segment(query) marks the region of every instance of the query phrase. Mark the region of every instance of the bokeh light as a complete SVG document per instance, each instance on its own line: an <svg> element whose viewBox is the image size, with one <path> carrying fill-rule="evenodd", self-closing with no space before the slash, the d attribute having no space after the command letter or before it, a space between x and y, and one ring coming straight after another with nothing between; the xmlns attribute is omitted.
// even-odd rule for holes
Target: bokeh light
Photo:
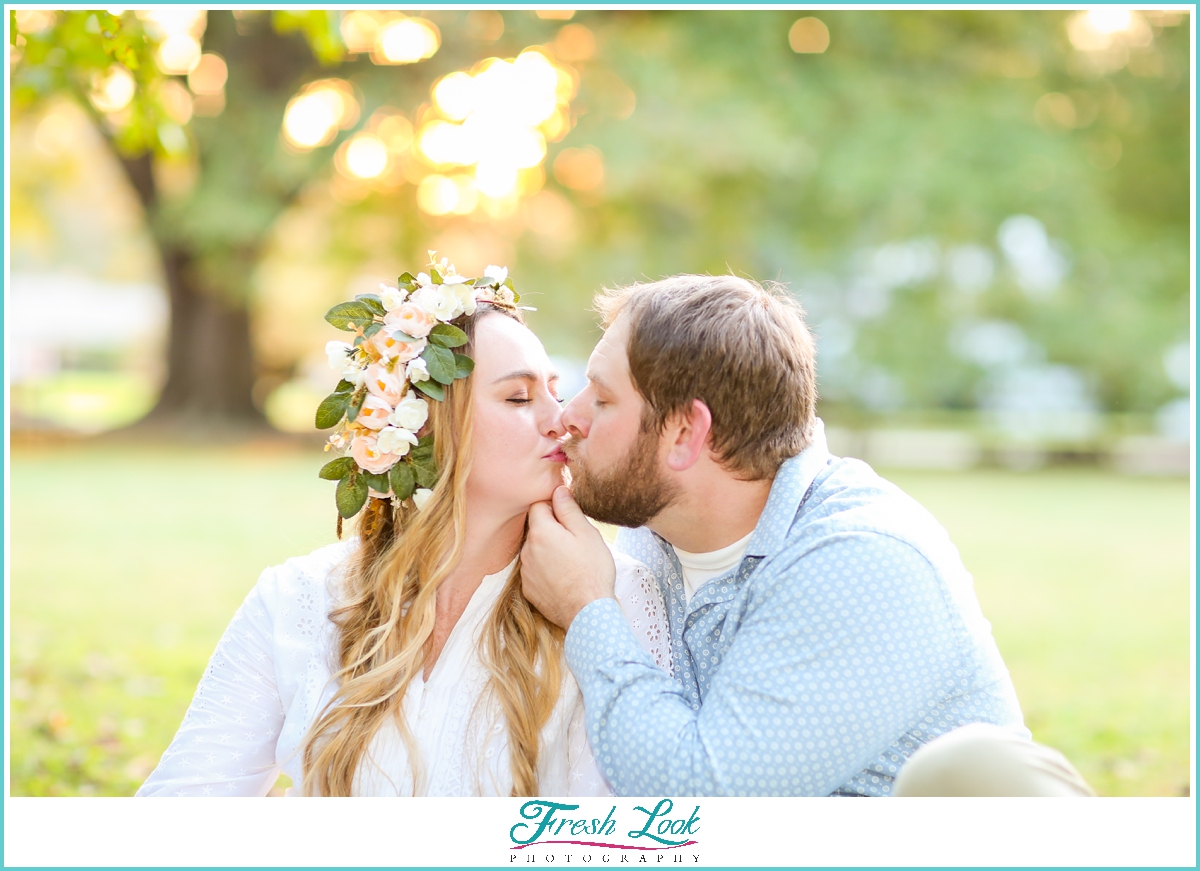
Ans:
<svg viewBox="0 0 1200 871"><path fill-rule="evenodd" d="M188 76L188 85L196 95L209 95L223 92L228 76L228 68L225 61L220 55L210 52L202 54L197 65L192 69Z"/></svg>
<svg viewBox="0 0 1200 871"><path fill-rule="evenodd" d="M596 148L588 148L568 148L561 151L554 163L555 178L564 186L578 191L593 191L602 184L604 177L603 157Z"/></svg>
<svg viewBox="0 0 1200 871"><path fill-rule="evenodd" d="M52 27L56 19L56 12L49 10L20 10L15 12L17 31L23 34L37 33Z"/></svg>
<svg viewBox="0 0 1200 871"><path fill-rule="evenodd" d="M371 179L382 175L388 165L389 156L387 147L382 139L370 133L359 133L346 143L345 164L351 175L361 179Z"/></svg>
<svg viewBox="0 0 1200 871"><path fill-rule="evenodd" d="M830 43L830 36L828 28L820 19L813 17L804 17L797 20L790 29L788 35L789 45L795 53L822 53L826 51Z"/></svg>
<svg viewBox="0 0 1200 871"><path fill-rule="evenodd" d="M284 139L292 146L301 150L308 150L327 144L333 140L338 130L352 126L358 120L359 108L350 83L337 79L325 79L312 82L290 101L285 112L283 127Z"/></svg>
<svg viewBox="0 0 1200 871"><path fill-rule="evenodd" d="M124 66L114 65L103 78L97 78L93 83L93 89L89 97L96 109L105 113L117 112L129 104L135 94L136 86L133 76Z"/></svg>
<svg viewBox="0 0 1200 871"><path fill-rule="evenodd" d="M483 204L490 215L498 209L510 214L516 197L539 190L545 173L527 174L545 160L548 140L559 140L570 128L569 104L577 87L570 71L557 66L543 52L529 48L514 59L488 58L469 71L455 71L437 81L431 90L432 108L422 120L415 139L415 153L441 177L455 167L472 167L473 187L485 198L472 205ZM432 214L463 213L465 193L453 192L441 182L424 180L426 195L417 198L422 210ZM485 200L505 201L503 206Z"/></svg>
<svg viewBox="0 0 1200 871"><path fill-rule="evenodd" d="M373 50L381 27L380 20L374 12L360 10L350 12L343 16L340 25L340 32L349 52L354 53L369 52Z"/></svg>
<svg viewBox="0 0 1200 871"><path fill-rule="evenodd" d="M427 20L419 18L400 18L385 25L379 32L372 57L376 63L387 64L404 64L413 63L432 57L440 48L440 34L435 25Z"/></svg>

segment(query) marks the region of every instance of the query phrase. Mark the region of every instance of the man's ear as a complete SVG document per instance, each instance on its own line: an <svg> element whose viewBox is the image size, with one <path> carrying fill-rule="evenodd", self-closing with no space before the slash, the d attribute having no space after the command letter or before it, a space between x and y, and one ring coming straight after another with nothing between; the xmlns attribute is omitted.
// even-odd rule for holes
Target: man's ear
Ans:
<svg viewBox="0 0 1200 871"><path fill-rule="evenodd" d="M712 421L711 413L706 404L698 399L694 399L690 408L679 412L669 418L664 433L669 439L669 448L666 458L667 466L673 471L680 472L685 471L693 466L707 447Z"/></svg>

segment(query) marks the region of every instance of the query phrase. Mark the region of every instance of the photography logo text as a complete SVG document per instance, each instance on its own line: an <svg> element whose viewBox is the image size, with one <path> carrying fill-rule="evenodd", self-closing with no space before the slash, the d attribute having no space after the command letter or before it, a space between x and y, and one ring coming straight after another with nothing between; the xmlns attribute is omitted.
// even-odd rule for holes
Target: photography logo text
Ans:
<svg viewBox="0 0 1200 871"><path fill-rule="evenodd" d="M699 804L686 811L669 798L662 798L652 808L640 805L624 810L614 803L601 812L581 810L581 805L538 799L527 801L520 808L520 820L509 829L510 849L509 863L569 865L700 864L697 836L700 826Z"/></svg>

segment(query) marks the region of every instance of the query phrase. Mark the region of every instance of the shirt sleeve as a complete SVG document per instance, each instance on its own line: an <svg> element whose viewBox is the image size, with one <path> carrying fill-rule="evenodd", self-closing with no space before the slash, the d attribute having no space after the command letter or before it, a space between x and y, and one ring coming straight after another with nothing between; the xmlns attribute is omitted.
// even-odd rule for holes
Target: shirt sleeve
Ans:
<svg viewBox="0 0 1200 871"><path fill-rule="evenodd" d="M572 623L566 639L566 657L584 695L589 735L607 777L618 795L828 795L859 772L877 755L911 727L956 681L957 631L942 585L929 562L912 546L883 534L850 532L829 537L817 546L764 566L744 583L755 584L732 639L709 639L714 646L728 645L719 659L702 649L688 651L698 670L715 667L699 710L694 710L677 683L649 662L613 600L600 600L585 607Z"/></svg>
<svg viewBox="0 0 1200 871"><path fill-rule="evenodd" d="M144 796L266 796L277 778L276 746L285 715L277 687L272 651L272 619L269 607L276 569L267 569L239 608L213 653L178 732L156 768L135 795Z"/></svg>

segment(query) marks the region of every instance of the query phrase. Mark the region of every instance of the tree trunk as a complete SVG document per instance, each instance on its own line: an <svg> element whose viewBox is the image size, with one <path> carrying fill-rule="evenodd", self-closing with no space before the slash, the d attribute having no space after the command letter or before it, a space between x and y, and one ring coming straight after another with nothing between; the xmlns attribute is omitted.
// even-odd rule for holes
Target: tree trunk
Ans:
<svg viewBox="0 0 1200 871"><path fill-rule="evenodd" d="M158 200L149 153L135 158L122 157L120 161L143 206L161 258L169 302L169 325L166 358L167 377L157 402L143 422L148 425L220 426L225 425L260 428L269 426L252 399L256 370L248 310L201 286L197 255L185 246L160 238L154 227L153 213ZM254 254L247 251L246 275L253 266Z"/></svg>
<svg viewBox="0 0 1200 871"><path fill-rule="evenodd" d="M260 424L266 422L251 399L256 374L249 318L246 308L228 303L214 293L206 293L197 286L191 253L177 247L161 250L170 306L170 321L167 354L167 377L158 401L148 419L180 418L186 420Z"/></svg>

